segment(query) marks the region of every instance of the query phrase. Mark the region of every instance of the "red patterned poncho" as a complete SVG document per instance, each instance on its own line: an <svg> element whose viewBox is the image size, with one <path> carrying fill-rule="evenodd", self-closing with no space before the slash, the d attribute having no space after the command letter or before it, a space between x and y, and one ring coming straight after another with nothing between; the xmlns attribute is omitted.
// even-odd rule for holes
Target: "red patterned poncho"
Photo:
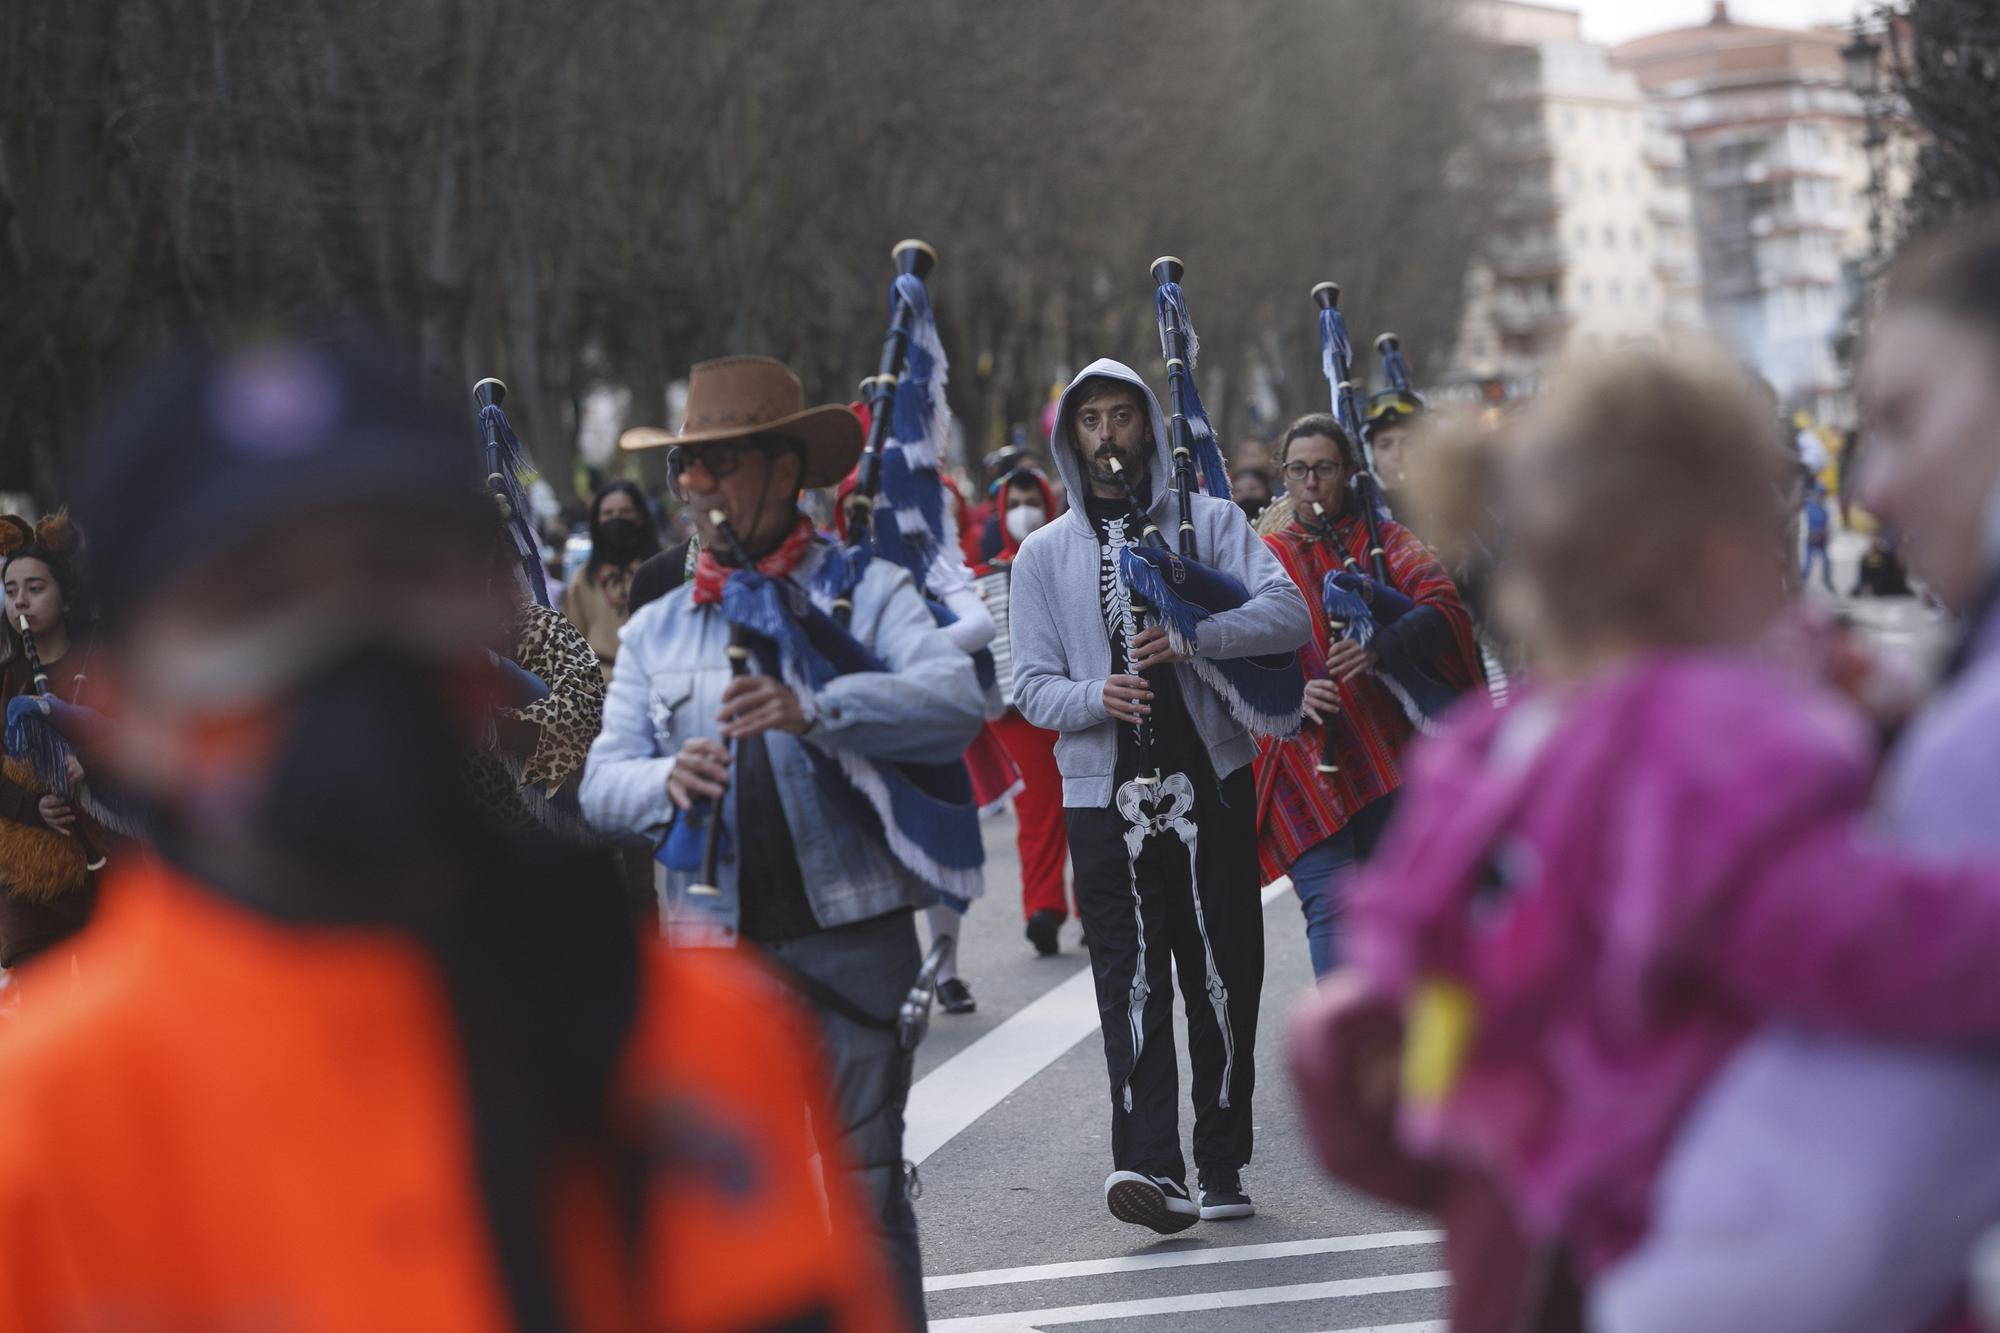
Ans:
<svg viewBox="0 0 2000 1333"><path fill-rule="evenodd" d="M1326 724L1332 728L1338 774L1319 774L1324 728L1308 724L1290 741L1267 741L1255 765L1260 862L1265 883L1282 876L1305 850L1340 831L1362 807L1397 788L1403 779L1398 756L1415 731L1395 697L1371 672L1340 684L1341 711ZM1403 526L1388 520L1379 527L1391 584L1419 606L1435 607L1451 626L1452 651L1424 664L1435 676L1464 691L1478 680L1470 616L1448 574L1422 542ZM1314 610L1314 638L1298 651L1307 680L1323 678L1327 636L1321 590L1327 573L1345 567L1344 561L1295 521L1264 538ZM1358 516L1344 514L1333 520L1335 536L1364 572L1371 572L1366 528Z"/></svg>

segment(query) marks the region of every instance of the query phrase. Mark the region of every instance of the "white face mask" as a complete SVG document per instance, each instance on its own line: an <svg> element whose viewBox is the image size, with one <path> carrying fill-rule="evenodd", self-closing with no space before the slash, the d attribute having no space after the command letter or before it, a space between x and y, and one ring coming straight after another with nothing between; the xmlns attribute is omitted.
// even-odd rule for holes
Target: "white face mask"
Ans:
<svg viewBox="0 0 2000 1333"><path fill-rule="evenodd" d="M1017 504L1008 509L1005 518L1006 529L1016 542L1020 541L1046 523L1046 515L1040 507L1032 504Z"/></svg>

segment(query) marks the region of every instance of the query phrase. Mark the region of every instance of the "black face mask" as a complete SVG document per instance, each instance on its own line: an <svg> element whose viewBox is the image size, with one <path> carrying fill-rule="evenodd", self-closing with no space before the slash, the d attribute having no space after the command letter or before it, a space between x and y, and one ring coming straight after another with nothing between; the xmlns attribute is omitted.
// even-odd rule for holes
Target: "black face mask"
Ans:
<svg viewBox="0 0 2000 1333"><path fill-rule="evenodd" d="M644 525L633 519L614 518L598 522L592 534L593 547L592 554L593 563L623 565L653 553L656 544L649 541L650 534Z"/></svg>
<svg viewBox="0 0 2000 1333"><path fill-rule="evenodd" d="M402 879L399 873L448 859L476 833L477 815L466 792L465 762L471 747L431 666L385 647L364 647L322 669L298 690L287 732L269 772L264 796L253 822L256 834L286 859L352 886L360 913L369 913L368 888L377 881Z"/></svg>

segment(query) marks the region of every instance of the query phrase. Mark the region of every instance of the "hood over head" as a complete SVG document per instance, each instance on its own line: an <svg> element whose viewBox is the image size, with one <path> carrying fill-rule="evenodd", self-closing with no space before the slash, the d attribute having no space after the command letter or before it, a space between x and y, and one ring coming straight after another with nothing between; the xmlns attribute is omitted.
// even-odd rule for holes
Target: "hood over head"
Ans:
<svg viewBox="0 0 2000 1333"><path fill-rule="evenodd" d="M1166 480L1172 476L1171 448L1166 417L1153 390L1139 374L1120 361L1102 357L1082 369L1068 384L1058 402L1050 443L1051 457L1056 470L1073 499L1065 519L1088 529L1091 525L1080 498L1089 494L1089 482L1069 430L1080 386L1090 379L1107 378L1129 383L1140 393L1149 413L1155 452L1149 470L1149 507L1156 512L1164 503L1169 490Z"/></svg>
<svg viewBox="0 0 2000 1333"><path fill-rule="evenodd" d="M1047 478L1039 469L1029 466L1019 466L1001 479L1000 488L996 494L996 503L1001 539L1000 559L1012 560L1018 552L1021 542L1007 527L1005 499L1007 488L1022 478L1032 481L1041 495L1047 517L1045 525L1054 523L1059 517L1054 491Z"/></svg>

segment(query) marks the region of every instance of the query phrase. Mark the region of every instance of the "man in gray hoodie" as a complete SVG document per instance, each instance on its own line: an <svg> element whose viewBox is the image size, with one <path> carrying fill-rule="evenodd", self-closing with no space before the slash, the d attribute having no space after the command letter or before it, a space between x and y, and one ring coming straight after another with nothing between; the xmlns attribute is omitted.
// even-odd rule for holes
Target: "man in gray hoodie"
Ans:
<svg viewBox="0 0 2000 1333"><path fill-rule="evenodd" d="M1061 733L1056 747L1077 896L1095 973L1112 1099L1113 1172L1106 1182L1106 1204L1118 1218L1170 1234L1204 1219L1247 1217L1254 1212L1239 1175L1251 1158L1255 1036L1264 958L1251 763L1258 749L1207 662L1292 653L1311 636L1310 613L1298 590L1234 504L1218 497L1193 496L1191 514L1200 561L1239 580L1250 593L1243 605L1202 619L1189 657L1179 653L1161 626L1145 626L1119 573L1118 550L1140 541L1145 522L1129 505L1114 460L1159 528L1175 529L1167 423L1152 390L1127 365L1101 358L1072 380L1059 405L1050 452L1073 500L1070 511L1027 537L1014 563L1010 605L1015 702L1029 723ZM1200 1203L1190 1197L1179 1131L1171 972L1177 964L1187 1005Z"/></svg>

